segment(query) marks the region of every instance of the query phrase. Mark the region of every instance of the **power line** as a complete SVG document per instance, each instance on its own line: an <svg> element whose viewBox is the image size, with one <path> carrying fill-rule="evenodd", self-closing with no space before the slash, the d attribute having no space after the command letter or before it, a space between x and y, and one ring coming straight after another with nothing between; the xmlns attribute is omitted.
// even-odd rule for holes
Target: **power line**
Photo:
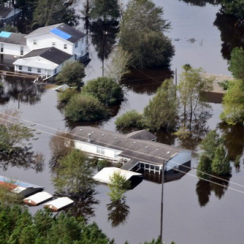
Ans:
<svg viewBox="0 0 244 244"><path fill-rule="evenodd" d="M191 170L192 169L210 176L213 178L215 178L226 182L235 185L239 186L244 188L244 185L243 185L230 181L224 179L201 171L193 168L194 167L189 167L185 165L180 164L172 160L170 160L174 163L178 165L186 168ZM34 123L34 125L38 125L43 127L46 128L57 131L58 132L65 133L70 135L73 136L71 133L55 129L51 127L50 127L30 121L23 119L21 119L29 123ZM67 140L67 138L62 136L56 135L52 133L43 130L37 129L35 129L43 133L58 137L63 139ZM201 178L203 177L198 177L200 179L210 182L214 184L219 185L223 187L227 187L223 185L207 179ZM20 123L12 121L10 121L6 119L0 118L2 120L15 124L20 124ZM156 158L168 161L168 160L162 157L154 156ZM129 158L138 159L136 160L141 160L140 158L136 157L129 156ZM150 160L147 160L147 162L154 164L154 162ZM78 136L76 136L83 139L87 139L86 137ZM107 145L112 145L107 143L96 141ZM6 114L5 115L11 116L9 117L17 118L17 117ZM141 154L148 155L148 154L142 152L138 152ZM116 146L122 150L124 150L124 148L118 146ZM76 140L68 138L74 142ZM76 149L75 147L71 147L71 148ZM131 149L127 149L127 150L132 151ZM180 170L175 168L175 170ZM0 113L0 114L4 114L5 113ZM32 127L26 126L30 128ZM197 176L195 176L196 177L197 179Z"/></svg>

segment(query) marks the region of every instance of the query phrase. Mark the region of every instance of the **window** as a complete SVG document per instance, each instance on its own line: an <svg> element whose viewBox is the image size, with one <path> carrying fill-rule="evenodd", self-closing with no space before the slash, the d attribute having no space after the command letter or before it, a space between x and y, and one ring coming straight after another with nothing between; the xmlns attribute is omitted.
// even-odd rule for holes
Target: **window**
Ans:
<svg viewBox="0 0 244 244"><path fill-rule="evenodd" d="M55 69L54 71L55 75L57 73L57 69Z"/></svg>
<svg viewBox="0 0 244 244"><path fill-rule="evenodd" d="M79 47L78 46L78 42L75 43L75 48Z"/></svg>
<svg viewBox="0 0 244 244"><path fill-rule="evenodd" d="M74 57L76 61L77 59L77 55L75 53Z"/></svg>
<svg viewBox="0 0 244 244"><path fill-rule="evenodd" d="M32 71L32 68L30 67L28 67L28 71Z"/></svg>
<svg viewBox="0 0 244 244"><path fill-rule="evenodd" d="M4 44L1 44L1 52L4 52Z"/></svg>
<svg viewBox="0 0 244 244"><path fill-rule="evenodd" d="M41 73L41 69L39 67L37 70L38 73Z"/></svg>
<svg viewBox="0 0 244 244"><path fill-rule="evenodd" d="M20 55L23 55L24 53L24 47L21 46L20 49Z"/></svg>
<svg viewBox="0 0 244 244"><path fill-rule="evenodd" d="M37 43L37 41L35 40L33 40L33 44L36 45Z"/></svg>
<svg viewBox="0 0 244 244"><path fill-rule="evenodd" d="M117 151L114 151L114 157L117 158L119 153L121 152Z"/></svg>
<svg viewBox="0 0 244 244"><path fill-rule="evenodd" d="M19 66L18 69L21 70L22 70L22 66Z"/></svg>
<svg viewBox="0 0 244 244"><path fill-rule="evenodd" d="M64 44L64 49L67 49L67 44Z"/></svg>
<svg viewBox="0 0 244 244"><path fill-rule="evenodd" d="M100 154L105 154L105 151L103 147L97 147L97 153Z"/></svg>
<svg viewBox="0 0 244 244"><path fill-rule="evenodd" d="M54 42L52 42L52 46L55 46L57 44Z"/></svg>

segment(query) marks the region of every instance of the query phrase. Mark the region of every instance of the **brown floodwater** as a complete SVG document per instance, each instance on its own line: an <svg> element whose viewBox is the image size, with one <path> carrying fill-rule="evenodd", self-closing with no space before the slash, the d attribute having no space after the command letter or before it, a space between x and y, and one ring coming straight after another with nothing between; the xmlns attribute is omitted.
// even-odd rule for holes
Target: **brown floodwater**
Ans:
<svg viewBox="0 0 244 244"><path fill-rule="evenodd" d="M126 193L126 200L115 205L110 203L107 186L99 184L96 188L97 194L88 199L83 199L71 210L77 214L83 214L90 222L96 221L101 229L111 238L115 239L116 243L121 244L127 240L132 244L142 243L162 235L162 239L169 244L172 240L179 244L230 244L244 244L244 212L242 211L244 199L244 192L243 161L238 169L232 165L232 178L212 183L199 181L196 177L196 172L193 168L185 175L176 176L174 181L170 181L164 184L164 204L162 209L161 200L162 185L157 177L153 176L147 177L136 187ZM133 71L123 83L127 100L114 110L114 117L108 121L94 125L110 130L115 130L114 120L126 111L134 109L141 112L155 93L157 88L165 78L170 77L175 68L180 75L182 65L188 63L195 67L201 67L209 73L229 75L227 64L227 54L223 55L224 40L219 29L214 24L220 7L208 3L213 1L204 1L154 0L156 5L164 7L164 17L170 21L172 28L167 34L172 39L176 52L169 70L139 71ZM19 109L22 122L34 128L40 133L31 150L42 153L45 157L43 172L36 172L35 166L24 167L18 162L5 162L5 168L0 167L0 175L11 177L37 185L44 186L45 190L53 194L55 190L52 184L49 162L51 155L49 144L51 138L58 130L69 131L75 125L66 121L61 111L57 107L57 93L51 89L46 90L41 86L34 86L18 101L18 94L26 90L32 83L27 81L5 78L6 90L0 96L0 111L2 112L8 109ZM221 123L219 118L222 108L221 104L211 103L210 115L205 121L199 120L199 126L193 139L186 141L180 141L177 137L159 132L158 137L161 142L187 147L197 151L197 144L202 135L200 132L216 128L226 137L226 147L232 160L243 152L244 136L244 130L242 126L229 127ZM97 54L96 48L91 44L90 49L91 62L87 65L85 81L102 75L102 63ZM191 166L196 168L197 162L194 157Z"/></svg>

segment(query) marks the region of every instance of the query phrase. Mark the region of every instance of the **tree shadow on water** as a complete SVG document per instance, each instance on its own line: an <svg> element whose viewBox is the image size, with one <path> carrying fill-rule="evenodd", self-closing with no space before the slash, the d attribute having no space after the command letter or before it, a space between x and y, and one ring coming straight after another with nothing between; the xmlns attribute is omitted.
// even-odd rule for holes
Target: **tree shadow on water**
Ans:
<svg viewBox="0 0 244 244"><path fill-rule="evenodd" d="M130 207L126 204L126 200L124 198L122 199L117 201L113 201L108 204L107 203L108 217L108 221L110 221L112 227L116 227L120 225L120 224L124 224L129 213Z"/></svg>

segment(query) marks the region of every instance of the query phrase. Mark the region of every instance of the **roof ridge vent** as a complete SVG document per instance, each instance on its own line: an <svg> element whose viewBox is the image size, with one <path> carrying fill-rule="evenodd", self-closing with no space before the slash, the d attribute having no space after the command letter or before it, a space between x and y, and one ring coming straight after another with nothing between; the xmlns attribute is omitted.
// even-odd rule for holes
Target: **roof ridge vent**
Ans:
<svg viewBox="0 0 244 244"><path fill-rule="evenodd" d="M135 140L133 143L134 144L136 144Z"/></svg>
<svg viewBox="0 0 244 244"><path fill-rule="evenodd" d="M118 137L114 137L114 140L118 139L116 138Z"/></svg>
<svg viewBox="0 0 244 244"><path fill-rule="evenodd" d="M102 134L102 136L103 138L105 134Z"/></svg>

